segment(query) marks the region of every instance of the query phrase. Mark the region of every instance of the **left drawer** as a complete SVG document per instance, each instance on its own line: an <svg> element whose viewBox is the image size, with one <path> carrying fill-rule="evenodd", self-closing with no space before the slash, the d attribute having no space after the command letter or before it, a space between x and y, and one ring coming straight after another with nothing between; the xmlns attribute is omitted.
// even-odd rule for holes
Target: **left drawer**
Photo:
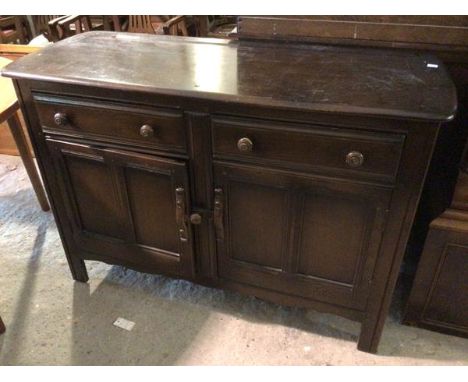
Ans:
<svg viewBox="0 0 468 382"><path fill-rule="evenodd" d="M34 94L34 102L42 129L45 133L73 136L123 144L144 146L160 150L186 153L186 140L183 113L179 110L153 108L137 105L130 105L100 100L55 96L40 94Z"/></svg>

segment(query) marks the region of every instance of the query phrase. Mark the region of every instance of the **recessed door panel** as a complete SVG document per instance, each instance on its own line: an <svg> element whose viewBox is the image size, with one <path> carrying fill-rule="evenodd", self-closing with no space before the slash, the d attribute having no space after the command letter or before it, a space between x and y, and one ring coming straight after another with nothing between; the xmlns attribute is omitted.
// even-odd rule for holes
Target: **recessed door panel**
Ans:
<svg viewBox="0 0 468 382"><path fill-rule="evenodd" d="M92 233L118 238L122 238L122 215L120 206L113 181L112 174L103 162L103 158L98 156L92 157L82 157L74 155L71 153L65 153L64 158L66 167L71 183L72 192L74 195L78 212L77 218L82 230Z"/></svg>
<svg viewBox="0 0 468 382"><path fill-rule="evenodd" d="M234 180L230 183L228 192L229 198L229 219L230 254L233 259L268 267L281 268L286 236L283 230L288 215L287 192L283 189Z"/></svg>
<svg viewBox="0 0 468 382"><path fill-rule="evenodd" d="M303 195L303 201L301 210L302 220L298 252L298 272L301 274L339 282L352 285L354 280L355 270L366 242L366 233L369 228L369 218L372 214L364 200L350 198L345 195L327 195L308 193Z"/></svg>
<svg viewBox="0 0 468 382"><path fill-rule="evenodd" d="M172 182L171 174L150 172L137 168L127 167L124 171L129 202L135 230L135 237L138 244L144 245L150 247L163 249L175 253L179 251L179 238L177 234L177 225L175 219L174 189Z"/></svg>

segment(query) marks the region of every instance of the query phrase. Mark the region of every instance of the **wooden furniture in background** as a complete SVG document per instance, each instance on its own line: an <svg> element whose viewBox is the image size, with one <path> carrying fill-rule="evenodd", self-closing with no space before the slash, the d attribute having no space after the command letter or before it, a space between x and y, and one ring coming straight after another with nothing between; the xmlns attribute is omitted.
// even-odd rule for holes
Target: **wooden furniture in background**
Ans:
<svg viewBox="0 0 468 382"><path fill-rule="evenodd" d="M171 17L167 16L162 16L140 15L130 15L129 17L128 32L135 33L163 34L164 34L163 27L164 23Z"/></svg>
<svg viewBox="0 0 468 382"><path fill-rule="evenodd" d="M161 16L139 15L129 15L129 21L128 32L137 33L159 34L188 36L187 24L187 20L186 16Z"/></svg>
<svg viewBox="0 0 468 382"><path fill-rule="evenodd" d="M129 21L128 32L139 33L151 33L151 34L155 33L155 31L152 25L151 20L151 16L149 15L130 15L129 17Z"/></svg>
<svg viewBox="0 0 468 382"><path fill-rule="evenodd" d="M198 16L193 16L194 20L197 25L197 37L227 38L233 38L237 36L236 31L237 31L236 16L218 16L196 15Z"/></svg>
<svg viewBox="0 0 468 382"><path fill-rule="evenodd" d="M189 36L188 32L187 23L187 16L175 16L170 19L163 24L163 32L165 35L182 36Z"/></svg>
<svg viewBox="0 0 468 382"><path fill-rule="evenodd" d="M0 78L0 92L1 96L0 101L0 123L5 121L9 124L10 131L14 139L26 170L40 205L44 211L48 211L49 207L43 186L36 168L35 164L28 146L27 141L18 116L19 106L13 85L11 80L6 78ZM12 62L10 60L0 57L0 69Z"/></svg>
<svg viewBox="0 0 468 382"><path fill-rule="evenodd" d="M61 35L60 39L68 38L73 35L94 30L110 30L111 26L107 16L99 17L99 21L95 16L94 19L88 15L70 15L58 21L57 26L57 32Z"/></svg>
<svg viewBox="0 0 468 382"><path fill-rule="evenodd" d="M8 67L3 74L14 79L74 280L88 281L84 260L95 259L151 273L162 273L211 285L229 288L280 303L308 307L348 317L362 323L358 349L376 352L435 141L442 123L453 118L456 108L456 91L441 62L432 55L349 47L299 46L248 41L210 40L143 35L137 41L116 33L92 32L78 35L45 48L40 55L26 56ZM142 58L125 67L107 52L117 47L126 56ZM77 60L93 51L93 60Z"/></svg>
<svg viewBox="0 0 468 382"><path fill-rule="evenodd" d="M6 44L0 44L0 57L6 58L10 60L15 60L27 54L32 53L42 48L40 47L28 45ZM0 154L13 155L19 155L18 149L8 127L6 122L0 124ZM21 123L26 136L28 135L23 123ZM32 150L28 139L28 145L31 152ZM20 119L23 119L20 110Z"/></svg>
<svg viewBox="0 0 468 382"><path fill-rule="evenodd" d="M27 22L24 16L0 16L0 44L12 43L16 43L25 44L28 40L29 36L28 35Z"/></svg>
<svg viewBox="0 0 468 382"><path fill-rule="evenodd" d="M13 118L12 123L9 127L20 129L20 133L15 134L16 139L20 140L21 151L26 158L26 163L28 163L27 171L30 178L42 209L46 211L50 209L45 194L42 184L39 179L35 165L32 161L30 148L25 135L24 131L16 113L10 118ZM24 45L4 44L0 44L0 67L4 66L10 62L30 53L34 52L40 49L39 47ZM5 85L6 83L4 78L0 78L0 120L4 121L8 114L11 114L13 109L9 105L14 104L16 100L16 95L12 86ZM5 153L5 142L10 140L10 135L5 135L0 131L0 138L1 152ZM0 334L4 333L6 329L2 319L0 316ZM9 154L16 154L16 151L9 150ZM32 174L32 178L29 174L30 171Z"/></svg>
<svg viewBox="0 0 468 382"><path fill-rule="evenodd" d="M234 16L214 16L212 21L209 25L207 37L222 38L232 38L237 37L237 18Z"/></svg>
<svg viewBox="0 0 468 382"><path fill-rule="evenodd" d="M374 46L415 49L415 43L427 49L444 50L449 46L458 46L464 51L468 38L468 16L239 16L238 21L238 30L239 38L244 39L252 38L259 39L283 40L331 44L346 44L362 46Z"/></svg>
<svg viewBox="0 0 468 382"><path fill-rule="evenodd" d="M111 15L105 15L101 16L93 15L67 15L65 16L33 16L33 20L36 24L36 29L46 37L50 41L55 42L74 35L88 31L97 30L121 31L127 28L128 22L125 16Z"/></svg>
<svg viewBox="0 0 468 382"><path fill-rule="evenodd" d="M62 15L33 15L32 18L36 35L43 35L48 41L54 42L59 40L64 37L61 34L58 29L58 22L62 20L68 16Z"/></svg>
<svg viewBox="0 0 468 382"><path fill-rule="evenodd" d="M15 60L27 54L35 52L42 48L37 46L28 45L8 44L0 44L0 56L14 61Z"/></svg>
<svg viewBox="0 0 468 382"><path fill-rule="evenodd" d="M408 303L403 323L451 334L468 337L468 174L461 170L451 207L431 223Z"/></svg>
<svg viewBox="0 0 468 382"><path fill-rule="evenodd" d="M111 30L120 32L121 31L126 31L128 28L128 22L129 24L128 16L116 15L113 15L109 16L103 16L104 18L104 29L107 30ZM106 24L109 24L109 28L106 27Z"/></svg>

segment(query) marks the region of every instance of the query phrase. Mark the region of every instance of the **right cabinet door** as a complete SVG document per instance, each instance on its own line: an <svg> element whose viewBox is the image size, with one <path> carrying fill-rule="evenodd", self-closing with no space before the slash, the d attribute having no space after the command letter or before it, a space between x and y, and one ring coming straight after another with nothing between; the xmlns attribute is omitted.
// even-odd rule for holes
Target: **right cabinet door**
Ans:
<svg viewBox="0 0 468 382"><path fill-rule="evenodd" d="M216 230L219 277L288 294L363 310L365 305L376 259L378 255L392 191L391 187L341 180L331 180L307 175L289 174L283 171L218 162L215 166L214 222Z"/></svg>

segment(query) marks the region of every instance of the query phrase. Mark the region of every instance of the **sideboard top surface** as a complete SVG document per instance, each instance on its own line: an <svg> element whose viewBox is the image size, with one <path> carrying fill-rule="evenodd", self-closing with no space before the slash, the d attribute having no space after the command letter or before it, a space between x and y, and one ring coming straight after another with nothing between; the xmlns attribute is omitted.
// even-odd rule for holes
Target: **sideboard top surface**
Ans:
<svg viewBox="0 0 468 382"><path fill-rule="evenodd" d="M2 75L10 77L125 90L149 92L166 95L175 95L271 107L279 107L297 110L423 119L441 121L453 119L457 102L455 88L442 63L432 55L391 50L316 45L287 44L267 42L188 38L109 32L90 32L71 37L18 60L4 69Z"/></svg>

